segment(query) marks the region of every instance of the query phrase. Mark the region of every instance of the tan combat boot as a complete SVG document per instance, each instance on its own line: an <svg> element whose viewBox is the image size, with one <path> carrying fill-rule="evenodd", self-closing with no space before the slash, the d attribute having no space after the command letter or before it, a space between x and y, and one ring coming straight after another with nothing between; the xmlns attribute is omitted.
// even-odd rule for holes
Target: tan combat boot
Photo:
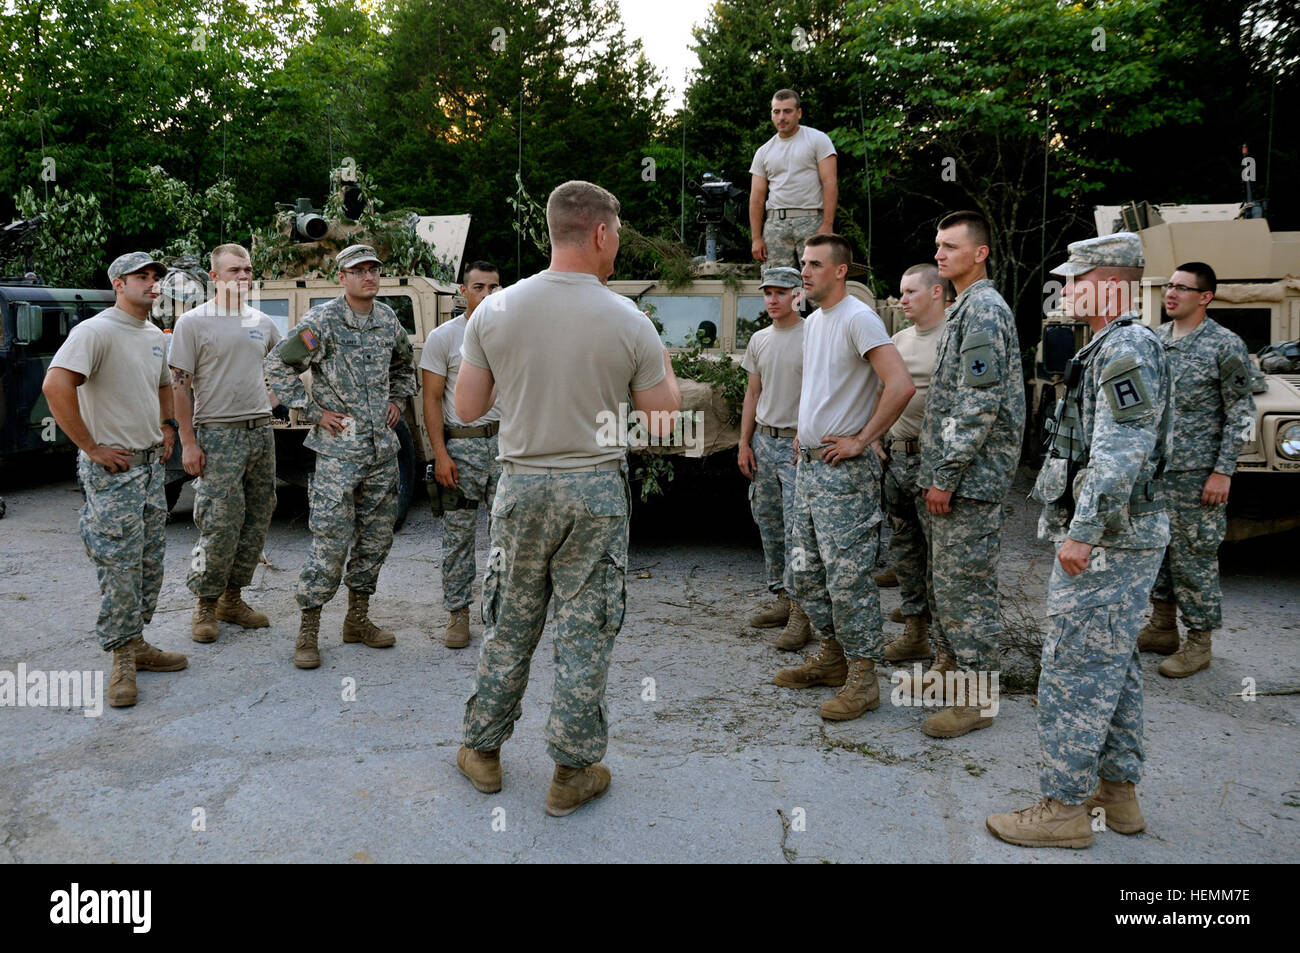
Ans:
<svg viewBox="0 0 1300 953"><path fill-rule="evenodd" d="M986 715L980 707L972 705L948 707L926 719L922 725L922 730L927 736L939 738L953 738L962 736L971 731L990 726L994 722L991 714Z"/></svg>
<svg viewBox="0 0 1300 953"><path fill-rule="evenodd" d="M300 629L294 650L293 661L296 667L303 669L313 669L320 666L321 658L318 648L318 640L321 606L309 609L303 609L301 615Z"/></svg>
<svg viewBox="0 0 1300 953"><path fill-rule="evenodd" d="M192 617L192 640L201 643L211 643L217 640L219 629L216 614L217 599L199 598Z"/></svg>
<svg viewBox="0 0 1300 953"><path fill-rule="evenodd" d="M110 675L107 695L110 707L133 707L137 701L135 650L135 640L113 651L113 665Z"/></svg>
<svg viewBox="0 0 1300 953"><path fill-rule="evenodd" d="M874 579L878 588L895 588L899 586L899 581L895 571L892 569L887 569L883 571L875 574Z"/></svg>
<svg viewBox="0 0 1300 953"><path fill-rule="evenodd" d="M1187 638L1180 649L1160 664L1158 670L1161 675L1172 678L1183 678L1209 667L1211 663L1211 630L1188 630Z"/></svg>
<svg viewBox="0 0 1300 953"><path fill-rule="evenodd" d="M141 635L130 644L134 647L135 671L167 672L178 671L186 668L188 664L187 656L181 653L164 651L146 642Z"/></svg>
<svg viewBox="0 0 1300 953"><path fill-rule="evenodd" d="M875 662L870 659L855 659L848 661L846 682L840 692L821 706L820 713L823 719L835 721L852 720L879 707L880 701L879 687L875 671Z"/></svg>
<svg viewBox="0 0 1300 953"><path fill-rule="evenodd" d="M253 609L242 599L240 587L228 587L217 602L216 609L216 619L237 624L244 628L258 628L270 626L268 615Z"/></svg>
<svg viewBox="0 0 1300 953"><path fill-rule="evenodd" d="M1138 642L1139 652L1151 651L1168 656L1179 648L1179 634L1176 617L1177 603L1157 600L1152 600L1152 611L1149 622L1139 631Z"/></svg>
<svg viewBox="0 0 1300 953"><path fill-rule="evenodd" d="M1098 787L1085 803L1085 811L1091 818L1094 808L1103 808L1105 828L1126 835L1136 834L1144 830L1146 826L1136 795L1136 788L1134 782L1112 782L1102 778Z"/></svg>
<svg viewBox="0 0 1300 953"><path fill-rule="evenodd" d="M788 621L790 613L790 599L785 591L781 590L776 595L776 600L758 612L749 619L749 625L758 628L768 628L785 625Z"/></svg>
<svg viewBox="0 0 1300 953"><path fill-rule="evenodd" d="M807 642L811 636L811 627L809 619L796 601L790 599L790 612L788 621L775 646L780 650L793 651L801 649Z"/></svg>
<svg viewBox="0 0 1300 953"><path fill-rule="evenodd" d="M1006 842L1024 847L1049 847L1082 848L1092 845L1093 835L1085 805L1066 805L1048 796L1030 807L1008 814L997 814L987 817L986 824L989 831Z"/></svg>
<svg viewBox="0 0 1300 953"><path fill-rule="evenodd" d="M369 594L349 589L349 606L343 628L343 642L348 643L361 642L370 647L379 648L390 647L395 644L395 637L392 632L379 628L368 617Z"/></svg>
<svg viewBox="0 0 1300 953"><path fill-rule="evenodd" d="M600 796L609 788L611 779L610 771L600 762L580 769L557 764L546 801L545 811L549 816L559 817L571 814L583 804Z"/></svg>
<svg viewBox="0 0 1300 953"><path fill-rule="evenodd" d="M496 793L502 790L502 775L500 761L500 749L481 751L462 745L457 754L457 765L462 774L469 778L477 790L483 793Z"/></svg>
<svg viewBox="0 0 1300 953"><path fill-rule="evenodd" d="M462 648L470 645L471 637L469 625L469 610L467 606L452 611L444 635L444 645L449 648Z"/></svg>
<svg viewBox="0 0 1300 953"><path fill-rule="evenodd" d="M905 673L899 683L899 689L903 697L923 699L926 685L937 682L940 687L937 699L946 703L950 700L947 696L947 682L944 676L949 672L956 672L958 667L955 659L942 647L936 647L933 661L929 669L922 674L921 682L917 682L912 672ZM930 689L932 696L935 689Z"/></svg>
<svg viewBox="0 0 1300 953"><path fill-rule="evenodd" d="M889 614L889 622L896 622L900 625L904 625L907 621L907 616L903 615L903 607L900 606Z"/></svg>
<svg viewBox="0 0 1300 953"><path fill-rule="evenodd" d="M834 637L822 641L821 648L817 654L798 667L779 671L773 679L773 684L783 687L806 688L821 685L836 687L844 685L848 674L848 666L840 643Z"/></svg>
<svg viewBox="0 0 1300 953"><path fill-rule="evenodd" d="M892 662L925 659L931 658L931 653L928 627L929 619L926 615L904 616L905 629L903 636L889 642L885 647L884 654L886 661Z"/></svg>

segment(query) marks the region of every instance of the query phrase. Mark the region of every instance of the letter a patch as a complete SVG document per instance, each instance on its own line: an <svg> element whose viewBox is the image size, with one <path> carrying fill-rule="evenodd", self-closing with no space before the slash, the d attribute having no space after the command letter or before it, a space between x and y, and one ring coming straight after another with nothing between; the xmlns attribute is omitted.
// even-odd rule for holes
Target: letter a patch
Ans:
<svg viewBox="0 0 1300 953"><path fill-rule="evenodd" d="M1121 358L1104 368L1101 374L1102 384L1114 418L1119 423L1143 417L1154 409L1141 376L1141 368L1136 360L1130 355Z"/></svg>

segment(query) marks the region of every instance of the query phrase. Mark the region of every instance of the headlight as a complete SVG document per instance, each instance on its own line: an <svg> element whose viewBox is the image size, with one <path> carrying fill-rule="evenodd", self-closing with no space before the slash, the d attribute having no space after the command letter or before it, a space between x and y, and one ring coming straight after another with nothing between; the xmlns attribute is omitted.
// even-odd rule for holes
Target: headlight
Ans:
<svg viewBox="0 0 1300 953"><path fill-rule="evenodd" d="M1300 460L1300 420L1283 425L1279 430L1277 437L1277 447L1279 454L1289 460Z"/></svg>

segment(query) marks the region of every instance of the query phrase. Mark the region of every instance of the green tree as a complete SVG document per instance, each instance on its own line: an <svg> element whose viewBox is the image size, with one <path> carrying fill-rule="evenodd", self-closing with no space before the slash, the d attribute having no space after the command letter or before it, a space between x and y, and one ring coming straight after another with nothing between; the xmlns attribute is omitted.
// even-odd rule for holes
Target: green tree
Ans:
<svg viewBox="0 0 1300 953"><path fill-rule="evenodd" d="M13 198L20 217L27 219L39 217L41 224L35 235L31 251L33 267L44 282L50 285L69 288L93 288L96 276L105 266L100 254L107 231L97 196L67 192L56 185L48 199L40 198L30 186Z"/></svg>

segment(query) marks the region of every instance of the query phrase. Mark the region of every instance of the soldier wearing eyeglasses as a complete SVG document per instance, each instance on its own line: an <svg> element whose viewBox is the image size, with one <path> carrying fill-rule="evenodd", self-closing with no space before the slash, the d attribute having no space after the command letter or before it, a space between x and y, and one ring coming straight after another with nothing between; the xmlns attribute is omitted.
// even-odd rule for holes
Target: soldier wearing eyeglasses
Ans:
<svg viewBox="0 0 1300 953"><path fill-rule="evenodd" d="M407 333L391 308L376 299L382 263L371 246L355 244L344 249L337 257L338 277L345 293L311 309L263 363L267 379L281 402L315 425L303 443L317 454L309 491L312 549L301 572L297 596L302 615L293 663L300 668L316 668L321 662L317 643L321 608L336 594L341 578L349 590L349 605L343 628L343 641L381 648L395 644L394 634L375 625L368 617L370 595L375 592L379 571L392 545L397 499L399 441L394 429L401 417L401 403L416 392L413 352ZM312 389L308 394L298 374L312 371Z"/></svg>
<svg viewBox="0 0 1300 953"><path fill-rule="evenodd" d="M1217 552L1226 532L1226 506L1237 457L1255 416L1249 355L1242 339L1205 314L1218 286L1215 273L1207 263L1191 262L1179 266L1165 286L1164 306L1170 320L1156 331L1169 357L1174 372L1174 450L1164 478L1164 491L1171 524L1171 537L1151 596L1152 616L1140 633L1139 650L1171 655L1158 666L1160 674L1173 678L1187 677L1211 665L1211 632L1221 625L1221 599ZM1180 609L1188 633L1181 645L1176 617Z"/></svg>

